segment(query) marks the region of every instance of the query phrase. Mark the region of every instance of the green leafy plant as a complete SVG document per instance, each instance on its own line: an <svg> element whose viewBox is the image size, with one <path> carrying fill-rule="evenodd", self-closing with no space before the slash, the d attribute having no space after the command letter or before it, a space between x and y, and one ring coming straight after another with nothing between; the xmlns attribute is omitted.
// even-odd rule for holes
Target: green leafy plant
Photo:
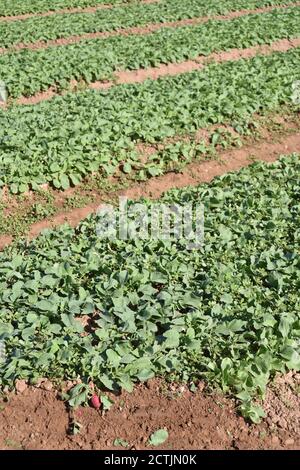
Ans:
<svg viewBox="0 0 300 470"><path fill-rule="evenodd" d="M67 8L75 8L73 7L83 8L89 6L95 6L108 3L108 0L30 0L30 2L25 2L21 0L4 0L1 5L0 10L0 16L8 16L20 14L31 13L40 13L48 11L54 11ZM124 3L137 0L109 0L109 4L113 4Z"/></svg>
<svg viewBox="0 0 300 470"><path fill-rule="evenodd" d="M299 48L284 53L275 53L268 56L258 56L251 59L209 65L204 70L136 85L122 85L106 91L89 90L75 95L69 94L35 106L13 107L6 111L0 111L0 166L1 170L0 185L8 185L13 192L20 192L30 185L33 190L39 189L40 185L48 182L60 189L67 189L71 184L76 185L85 176L99 170L105 176L113 174L129 161L132 169L140 164L135 147L137 142L149 144L162 142L171 137L188 133L192 135L200 128L215 124L225 124L242 131L255 113L262 115L291 103L291 84L300 76ZM162 169L155 163L144 170L152 174L161 174Z"/></svg>
<svg viewBox="0 0 300 470"><path fill-rule="evenodd" d="M81 431L83 426L82 425L82 424L77 421L72 421L72 422L70 426L70 434L75 435L79 434Z"/></svg>
<svg viewBox="0 0 300 470"><path fill-rule="evenodd" d="M168 431L164 429L160 429L156 431L150 436L148 443L150 444L148 445L157 446L163 444L168 438Z"/></svg>
<svg viewBox="0 0 300 470"><path fill-rule="evenodd" d="M87 403L88 399L89 395L90 397L91 392L87 384L83 383L79 383L74 387L70 390L70 392L68 396L68 401L69 405L73 408L75 408L83 404Z"/></svg>
<svg viewBox="0 0 300 470"><path fill-rule="evenodd" d="M216 2L212 0L169 0L162 0L158 2L145 4L134 1L125 6L116 4L114 8L98 10L94 13L58 14L41 17L32 17L22 21L6 22L0 23L1 47L8 47L18 43L30 43L38 41L44 41L67 37L73 35L81 35L88 33L111 31L138 26L144 26L151 23L163 23L204 16L221 15L237 10L256 8L273 5L287 5L297 3L297 0L220 0ZM12 14L17 14L18 8L10 10ZM84 2L76 2L76 6L81 6ZM56 6L51 6L54 11Z"/></svg>
<svg viewBox="0 0 300 470"><path fill-rule="evenodd" d="M110 398L105 395L101 395L101 399L102 407L103 411L106 411L110 410L114 403Z"/></svg>
<svg viewBox="0 0 300 470"><path fill-rule="evenodd" d="M151 34L141 35L114 36L110 38L89 40L67 45L37 50L23 50L6 54L0 56L1 78L6 84L10 97L30 96L38 92L46 90L50 87L54 87L58 92L69 87L71 79L87 84L93 81L99 81L109 79L113 73L121 69L131 70L150 67L170 62L178 62L199 57L201 55L205 56L214 52L230 50L232 48L245 48L282 39L289 39L300 36L300 7L277 10L263 14L256 14L243 16L230 21L212 20L204 24L177 28L164 28Z"/></svg>
<svg viewBox="0 0 300 470"><path fill-rule="evenodd" d="M90 216L75 229L66 225L55 230L47 231L31 242L22 241L0 253L0 340L4 341L6 353L0 378L0 385L12 385L16 379L33 380L38 377L74 380L80 376L83 382L73 387L68 398L71 407L86 403L91 393L87 384L92 380L98 389L131 391L135 383L158 375L189 382L201 378L236 396L241 404L241 412L255 422L261 417L261 410L254 405L252 397L263 397L268 381L277 371L300 370L299 340L300 336L299 271L299 155L290 155L271 165L255 163L237 173L227 174L201 186L168 192L159 201L167 204L200 203L205 205L205 243L201 249L189 250L187 240L154 240L150 239L108 240L97 237L97 216ZM82 335L81 315L92 316L94 327L88 335ZM112 405L109 399L101 395L101 400L107 409ZM144 201L150 208L157 202Z"/></svg>
<svg viewBox="0 0 300 470"><path fill-rule="evenodd" d="M121 438L116 438L114 441L114 446L120 446L126 448L130 447L129 446L129 443L125 440Z"/></svg>

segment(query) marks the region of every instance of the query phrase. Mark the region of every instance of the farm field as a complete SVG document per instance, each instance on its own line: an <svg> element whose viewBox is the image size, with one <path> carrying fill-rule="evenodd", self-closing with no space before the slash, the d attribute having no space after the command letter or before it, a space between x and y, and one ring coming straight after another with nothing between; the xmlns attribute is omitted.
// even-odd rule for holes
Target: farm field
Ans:
<svg viewBox="0 0 300 470"><path fill-rule="evenodd" d="M300 299L300 215L299 211L300 159L300 1L286 0L140 0L27 0L0 0L0 421L0 449L300 449ZM186 210L184 231L177 227L174 211ZM160 211L172 208L172 217L160 228ZM120 201L128 198L126 222Z"/></svg>

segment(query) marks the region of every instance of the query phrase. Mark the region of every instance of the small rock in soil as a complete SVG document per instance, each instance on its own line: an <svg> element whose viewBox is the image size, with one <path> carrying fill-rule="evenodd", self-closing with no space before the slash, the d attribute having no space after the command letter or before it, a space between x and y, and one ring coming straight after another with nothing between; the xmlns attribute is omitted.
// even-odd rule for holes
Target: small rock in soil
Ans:
<svg viewBox="0 0 300 470"><path fill-rule="evenodd" d="M49 380L45 380L45 381L41 383L40 388L44 390L49 391L53 389L53 385Z"/></svg>
<svg viewBox="0 0 300 470"><path fill-rule="evenodd" d="M272 442L272 444L277 445L278 445L280 441L278 437L279 436L273 436L271 440Z"/></svg>
<svg viewBox="0 0 300 470"><path fill-rule="evenodd" d="M269 416L266 420L266 422L269 426L273 427L273 421Z"/></svg>
<svg viewBox="0 0 300 470"><path fill-rule="evenodd" d="M205 387L205 383L201 381L200 381L197 386L199 391L203 391Z"/></svg>
<svg viewBox="0 0 300 470"><path fill-rule="evenodd" d="M23 393L27 388L27 384L25 380L18 380L15 382L15 386L17 393Z"/></svg>
<svg viewBox="0 0 300 470"><path fill-rule="evenodd" d="M224 429L217 428L216 431L217 434L222 441L226 441L228 440L228 436L225 431Z"/></svg>
<svg viewBox="0 0 300 470"><path fill-rule="evenodd" d="M285 429L287 427L287 423L285 419L284 418L280 418L280 419L277 424L280 428Z"/></svg>
<svg viewBox="0 0 300 470"><path fill-rule="evenodd" d="M290 438L286 440L285 441L285 445L289 446L294 444L294 439Z"/></svg>

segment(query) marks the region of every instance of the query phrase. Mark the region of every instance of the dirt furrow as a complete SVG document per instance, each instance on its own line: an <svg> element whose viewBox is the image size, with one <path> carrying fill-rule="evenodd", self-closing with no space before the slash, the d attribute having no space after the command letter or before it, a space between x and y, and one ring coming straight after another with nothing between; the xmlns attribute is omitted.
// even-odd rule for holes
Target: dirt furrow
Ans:
<svg viewBox="0 0 300 470"><path fill-rule="evenodd" d="M257 449L296 449L300 450L299 417L300 396L298 391L300 386L300 373L290 372L283 375L277 375L274 381L269 384L263 406L266 412L266 417L261 424L250 424L237 414L237 405L235 401L219 393L214 392L201 381L197 382L197 388L191 392L188 386L183 384L169 383L160 379L151 379L145 384L136 384L132 393L124 391L119 395L108 393L114 404L105 416L89 406L80 406L73 411L73 418L82 426L79 433L70 433L70 414L59 393L50 381L45 379L34 386L27 386L24 380L18 380L18 391L8 393L8 399L0 398L1 414L2 420L1 424L0 449L11 450L32 450L51 449L78 450L85 449L118 451L124 449L116 438L126 443L131 450L151 449L147 442L152 431L162 428L168 429L169 436L168 441L156 448L169 451L175 449L230 449L234 450ZM73 386L73 381L62 384L63 391Z"/></svg>
<svg viewBox="0 0 300 470"><path fill-rule="evenodd" d="M188 165L179 173L171 172L158 177L152 178L143 183L138 183L127 189L119 191L118 195L126 197L133 200L145 197L153 199L157 199L165 192L171 189L178 188L182 188L186 186L195 186L199 184L208 182L216 177L231 171L236 171L256 161L272 162L279 158L282 154L300 153L300 133L299 131L290 135L281 137L276 139L274 135L270 134L262 141L253 144L246 145L241 148L228 150L220 153L218 160L210 160L199 162L195 162ZM81 208L77 208L68 212L59 213L50 220L43 220L32 225L28 235L29 239L38 236L43 229L56 227L67 222L74 227L83 219L96 211L103 202L103 197L98 196L93 203ZM13 239L9 236L0 236L0 248L1 250L10 244Z"/></svg>
<svg viewBox="0 0 300 470"><path fill-rule="evenodd" d="M11 22L15 21L24 20L34 17L45 17L52 16L58 14L64 14L87 13L94 13L99 10L106 9L110 9L118 7L125 7L131 4L129 3L110 4L108 0L107 4L99 4L99 5L82 8L78 7L71 8L67 8L56 10L52 10L44 12L38 13L31 13L16 15L8 16L4 16L0 17L0 21L7 22ZM156 3L161 0L140 0L140 4L147 4Z"/></svg>
<svg viewBox="0 0 300 470"><path fill-rule="evenodd" d="M150 34L163 28L173 28L185 26L191 26L205 23L211 20L216 20L229 21L236 18L252 14L258 14L265 13L282 8L284 9L291 8L291 5L286 5L278 6L279 5L253 9L246 9L233 12L226 15L216 15L203 17L199 17L177 21L151 24L143 27L134 27L117 29L113 31L91 33L87 33L80 35L75 35L48 41L39 41L32 43L20 43L8 48L0 48L0 55L25 49L34 50L44 49L53 46L64 46L85 40L98 39L102 38L103 39L114 36L121 35L143 35ZM292 5L294 7L300 6L300 1ZM148 0L148 3L152 3L159 0Z"/></svg>
<svg viewBox="0 0 300 470"><path fill-rule="evenodd" d="M158 67L154 67L130 71L128 70L116 72L114 75L114 80L105 82L101 81L94 82L87 85L89 88L97 90L102 89L107 89L117 85L126 84L141 83L148 79L156 80L162 77L176 75L202 69L206 65L213 61L217 62L236 61L245 58L250 58L259 55L269 55L274 52L285 52L294 48L300 47L300 38L296 38L291 40L285 39L276 41L270 45L260 45L242 49L232 49L228 51L216 52L206 56L200 56L194 60L190 60L178 63L163 64ZM46 91L38 93L30 97L21 97L14 101L14 104L21 105L35 105L42 101L50 100L56 96L67 94L68 90L61 93L56 92L54 88L51 88ZM77 82L73 80L69 87L75 89ZM6 109L10 106L6 104Z"/></svg>

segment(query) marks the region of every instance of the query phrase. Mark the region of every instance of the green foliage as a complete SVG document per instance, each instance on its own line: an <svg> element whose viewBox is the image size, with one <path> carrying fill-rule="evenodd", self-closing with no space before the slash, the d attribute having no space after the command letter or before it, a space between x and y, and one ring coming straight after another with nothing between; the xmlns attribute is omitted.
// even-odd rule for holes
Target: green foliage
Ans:
<svg viewBox="0 0 300 470"><path fill-rule="evenodd" d="M168 438L168 431L164 429L159 429L152 434L149 439L149 445L156 446L163 444Z"/></svg>
<svg viewBox="0 0 300 470"><path fill-rule="evenodd" d="M125 440L121 438L116 438L114 441L113 445L116 446L120 446L125 448L129 447L129 443Z"/></svg>
<svg viewBox="0 0 300 470"><path fill-rule="evenodd" d="M81 383L76 385L76 386L72 388L68 397L68 401L70 406L75 408L81 405L86 403L90 394L91 393L88 385L83 383Z"/></svg>
<svg viewBox="0 0 300 470"><path fill-rule="evenodd" d="M0 384L11 384L17 379L34 379L38 376L73 380L79 376L84 382L73 389L71 399L74 406L86 401L90 379L98 388L131 390L134 382L159 375L186 380L201 378L217 384L226 392L234 393L241 402L244 415L257 422L263 411L252 404L252 398L258 394L263 396L268 381L276 371L299 370L300 304L298 292L300 284L299 179L300 164L299 155L291 155L271 165L256 163L240 171L217 178L209 184L168 192L160 201L168 204L191 202L205 204L205 243L201 249L189 250L187 240L107 240L96 237L97 216L91 216L74 229L68 226L46 232L30 243L24 241L0 254L0 339L4 341L7 355L1 369ZM80 315L93 315L94 328L89 335L82 335ZM157 202L144 201L151 207Z"/></svg>
<svg viewBox="0 0 300 470"><path fill-rule="evenodd" d="M34 13L39 13L47 11L54 11L67 8L83 8L89 6L95 6L103 4L112 4L125 3L137 0L32 0L28 1L20 0L2 0L0 7L0 16L10 16L19 14Z"/></svg>
<svg viewBox="0 0 300 470"><path fill-rule="evenodd" d="M105 395L101 395L101 399L102 407L103 411L108 411L112 406L114 402L109 398Z"/></svg>
<svg viewBox="0 0 300 470"><path fill-rule="evenodd" d="M142 26L152 23L162 23L195 17L222 14L243 9L247 9L272 5L293 4L298 0L220 0L216 1L212 0L163 0L158 2L146 4L135 2L131 5L99 10L93 13L59 14L43 17L33 17L26 20L0 23L0 29L1 47L7 47L19 43L29 43L67 37L73 35L81 35L87 33L102 32L137 26Z"/></svg>
<svg viewBox="0 0 300 470"><path fill-rule="evenodd" d="M269 13L245 16L229 21L216 21L212 20L199 26L189 26L178 28L166 28L154 33L143 36L139 35L117 36L105 39L82 41L78 43L38 50L24 50L0 56L1 79L5 82L10 96L16 98L22 95L28 96L54 86L58 91L69 88L71 79L88 83L93 81L109 79L112 73L121 69L136 69L157 66L162 63L177 62L216 52L233 48L244 48L267 43L280 39L296 37L300 35L300 8L295 8L280 10L275 10Z"/></svg>
<svg viewBox="0 0 300 470"><path fill-rule="evenodd" d="M250 59L209 65L203 70L134 85L117 86L105 91L90 90L76 94L69 94L35 106L13 107L6 111L0 110L0 186L8 185L13 192L21 192L28 186L38 190L40 184L50 182L58 189L66 189L72 184L77 184L86 175L99 170L105 175L112 175L122 164L126 172L140 163L135 147L136 142L151 143L163 142L167 138L188 133L192 136L197 129L216 124L228 124L242 132L254 113L264 114L285 104L291 104L291 86L300 74L299 47L286 53L277 53L267 56L259 56ZM153 165L145 170L156 174L162 169Z"/></svg>

